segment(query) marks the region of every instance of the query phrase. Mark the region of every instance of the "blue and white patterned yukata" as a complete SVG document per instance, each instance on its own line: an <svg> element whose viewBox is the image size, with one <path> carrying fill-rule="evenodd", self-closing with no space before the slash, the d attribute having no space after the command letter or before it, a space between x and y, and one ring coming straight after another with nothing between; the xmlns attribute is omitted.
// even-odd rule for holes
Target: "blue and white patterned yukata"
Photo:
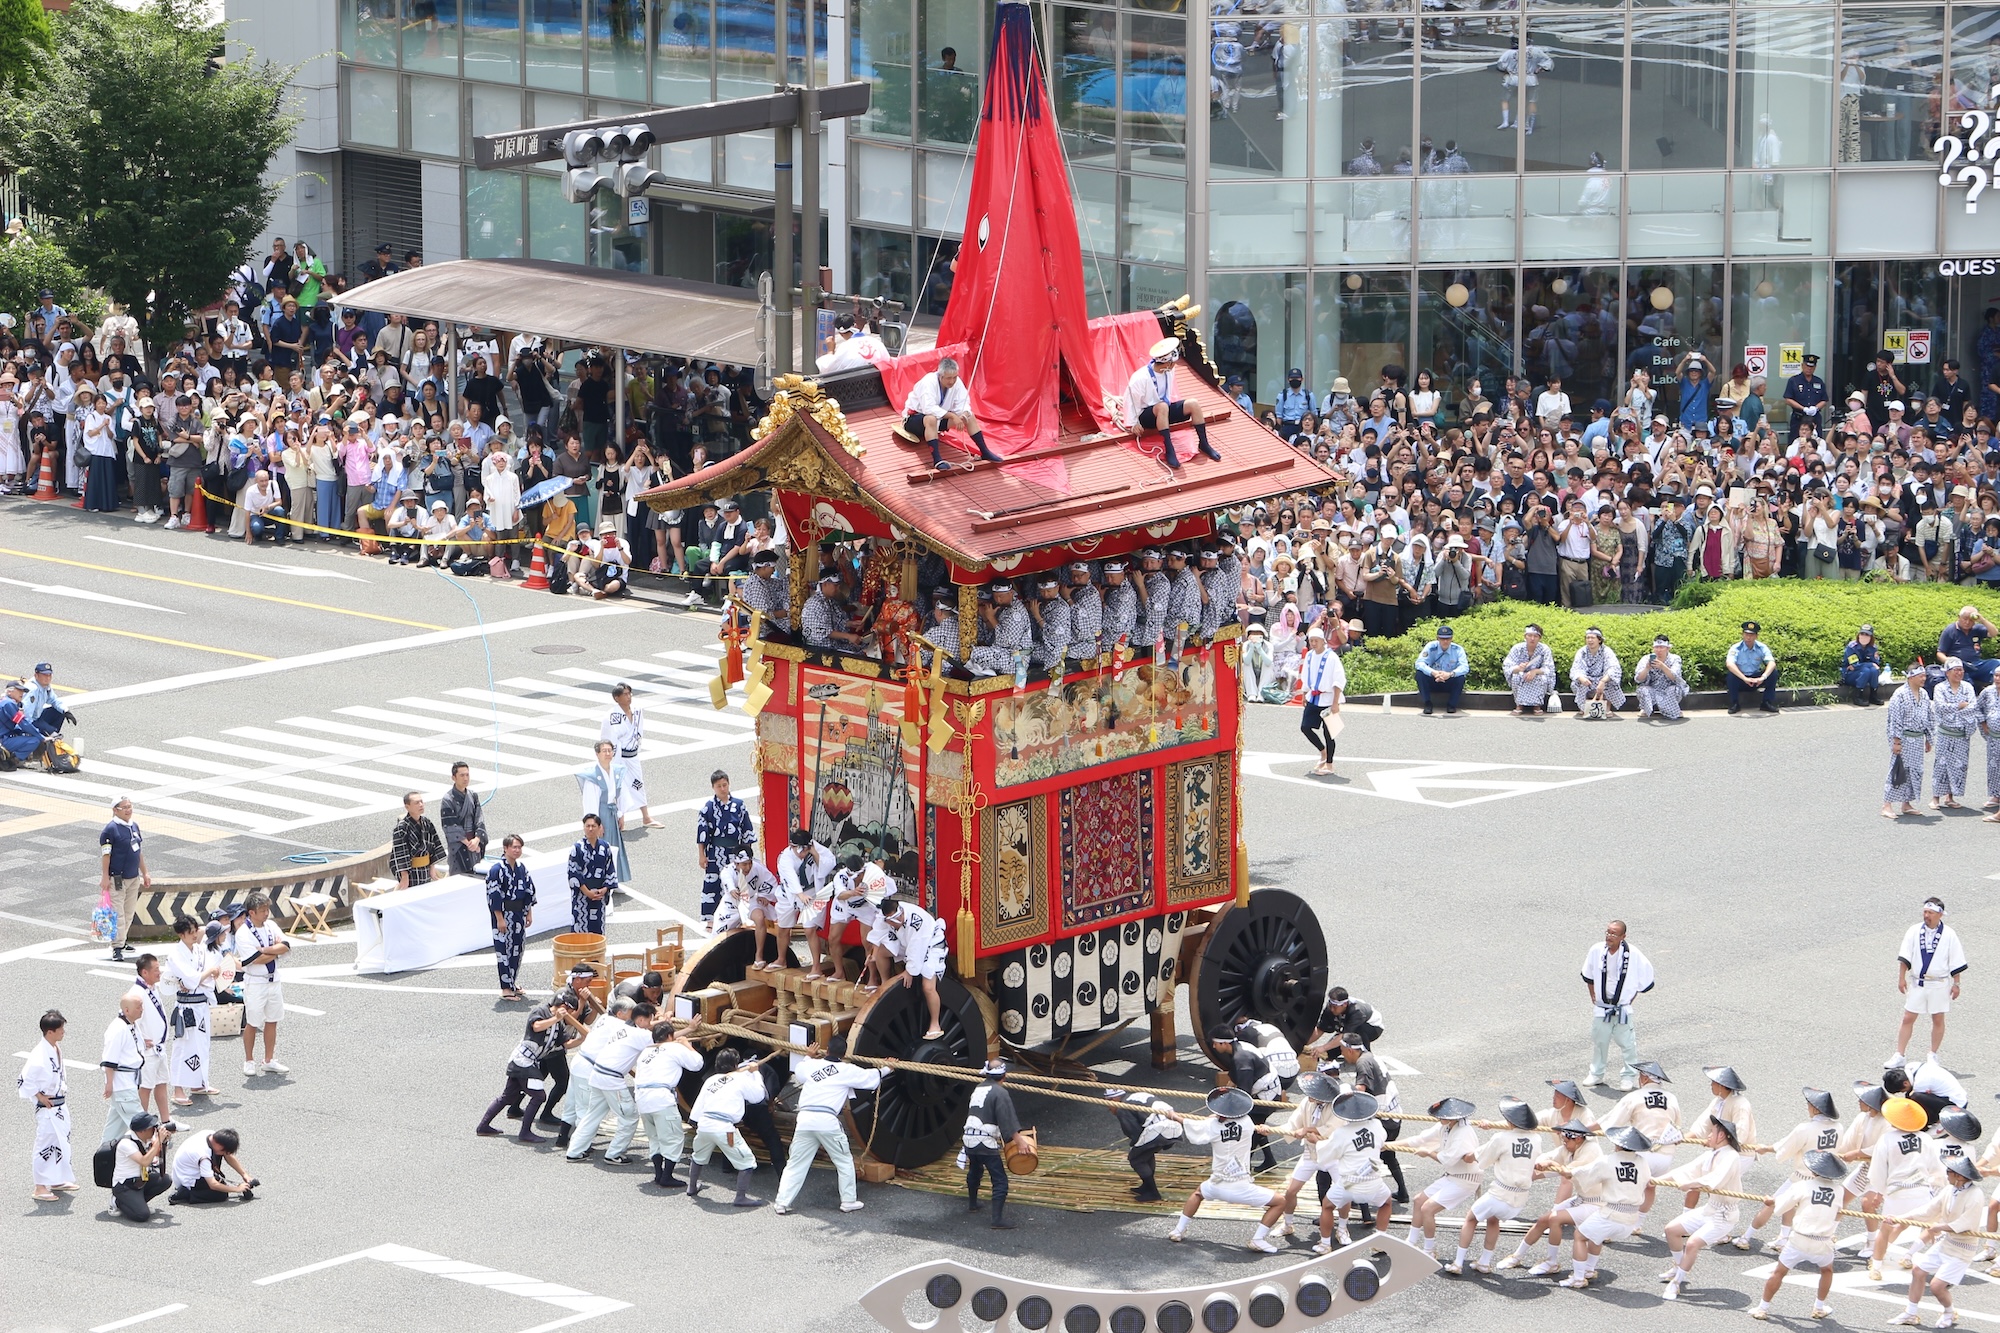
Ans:
<svg viewBox="0 0 2000 1333"><path fill-rule="evenodd" d="M1033 647L1033 620L1016 595L1016 600L1006 606L996 606L991 642L973 648L969 664L976 673L987 675L1011 675L1017 671L1017 654L1026 654ZM987 636L982 629L982 640Z"/></svg>
<svg viewBox="0 0 2000 1333"><path fill-rule="evenodd" d="M504 856L488 868L486 894L489 913L499 915L505 923L504 929L496 926L492 933L500 987L508 991L515 990L527 936L529 914L535 903L536 889L527 867L519 861L509 863Z"/></svg>
<svg viewBox="0 0 2000 1333"><path fill-rule="evenodd" d="M1671 652L1667 656L1664 667L1656 656L1649 653L1640 663L1648 673L1643 679L1635 675L1635 692L1638 700L1640 717L1644 718L1656 711L1662 718L1677 719L1681 718L1681 702L1689 692L1681 657Z"/></svg>
<svg viewBox="0 0 2000 1333"><path fill-rule="evenodd" d="M1933 691L1932 700L1936 721L1933 773L1933 797L1960 796L1965 793L1971 752L1971 735L1979 720L1976 692L1970 683L1962 681L1956 686L1947 681Z"/></svg>
<svg viewBox="0 0 2000 1333"><path fill-rule="evenodd" d="M620 877L617 853L608 839L600 839L594 843L584 840L574 842L568 858L567 879L572 896L572 929L580 933L603 934L611 898ZM583 893L585 888L606 890L603 899L592 900Z"/></svg>
<svg viewBox="0 0 2000 1333"><path fill-rule="evenodd" d="M1986 740L1986 783L1989 801L2000 800L2000 681L1983 689L1978 696L1980 729Z"/></svg>
<svg viewBox="0 0 2000 1333"><path fill-rule="evenodd" d="M1935 713L1931 700L1920 690L1906 687L1895 691L1887 706L1885 724L1887 736L1892 743L1898 739L1904 741L1902 755L1906 779L1901 785L1885 778L1884 803L1915 803L1921 796L1925 759L1925 743L1932 741L1935 725ZM1893 775L1895 757L1892 749L1890 770Z"/></svg>
<svg viewBox="0 0 2000 1333"><path fill-rule="evenodd" d="M697 840L704 852L704 867L701 894L701 914L705 920L713 918L722 897L724 877L730 868L732 853L740 846L755 846L756 830L746 805L741 799L733 796L721 801L712 796L699 810L697 826Z"/></svg>
<svg viewBox="0 0 2000 1333"><path fill-rule="evenodd" d="M1626 697L1622 684L1622 667L1614 651L1605 645L1593 650L1586 646L1578 650L1573 659L1571 670L1572 690L1579 703L1594 692L1593 682L1600 678L1604 679L1603 697L1609 708L1615 711L1622 707Z"/></svg>
<svg viewBox="0 0 2000 1333"><path fill-rule="evenodd" d="M1516 705L1525 708L1541 708L1549 698L1554 686L1553 657L1545 642L1538 642L1531 652L1524 641L1510 649L1503 663L1503 674L1511 689ZM1523 678L1523 672L1536 668L1540 673L1530 680Z"/></svg>

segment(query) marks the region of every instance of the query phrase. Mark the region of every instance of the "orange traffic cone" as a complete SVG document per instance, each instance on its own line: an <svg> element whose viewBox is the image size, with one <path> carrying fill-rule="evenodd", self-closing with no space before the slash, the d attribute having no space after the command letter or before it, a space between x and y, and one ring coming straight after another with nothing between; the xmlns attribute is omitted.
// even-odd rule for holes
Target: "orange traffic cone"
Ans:
<svg viewBox="0 0 2000 1333"><path fill-rule="evenodd" d="M60 498L56 485L53 466L53 451L46 448L42 450L37 491L33 498L38 501L52 501Z"/></svg>
<svg viewBox="0 0 2000 1333"><path fill-rule="evenodd" d="M520 586L525 589L534 590L547 590L550 585L548 579L543 547L538 541L534 546L531 563L527 577Z"/></svg>
<svg viewBox="0 0 2000 1333"><path fill-rule="evenodd" d="M204 484L199 479L189 500L188 519L184 526L184 531L207 533L212 531L206 509Z"/></svg>

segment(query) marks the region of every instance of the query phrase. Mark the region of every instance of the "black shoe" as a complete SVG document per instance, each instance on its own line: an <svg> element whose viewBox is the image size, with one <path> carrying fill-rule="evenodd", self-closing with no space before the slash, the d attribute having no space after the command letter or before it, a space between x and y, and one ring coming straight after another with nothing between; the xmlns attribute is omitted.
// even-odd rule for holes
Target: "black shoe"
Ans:
<svg viewBox="0 0 2000 1333"><path fill-rule="evenodd" d="M1433 707L1429 705L1425 705L1422 710L1422 715L1427 716L1434 716L1434 711Z"/></svg>
<svg viewBox="0 0 2000 1333"><path fill-rule="evenodd" d="M475 1134L482 1137L504 1137L507 1132L488 1124L481 1124L475 1128Z"/></svg>
<svg viewBox="0 0 2000 1333"><path fill-rule="evenodd" d="M700 1190L700 1179L703 1167L699 1164L691 1162L688 1180L686 1186L686 1195L690 1198L698 1197Z"/></svg>
<svg viewBox="0 0 2000 1333"><path fill-rule="evenodd" d="M978 1197L974 1196L969 1199L968 1212L976 1212L980 1210L981 1204Z"/></svg>
<svg viewBox="0 0 2000 1333"><path fill-rule="evenodd" d="M569 1146L573 1131L573 1127L564 1122L555 1137L557 1145L565 1148Z"/></svg>
<svg viewBox="0 0 2000 1333"><path fill-rule="evenodd" d="M1741 710L1740 704L1732 704L1727 710L1729 715L1738 715Z"/></svg>
<svg viewBox="0 0 2000 1333"><path fill-rule="evenodd" d="M990 1224L990 1229L997 1230L1009 1230L1016 1229L1016 1224L1005 1220L996 1220Z"/></svg>
<svg viewBox="0 0 2000 1333"><path fill-rule="evenodd" d="M1781 711L1778 706L1771 704L1760 704L1760 711L1771 714L1775 714Z"/></svg>
<svg viewBox="0 0 2000 1333"><path fill-rule="evenodd" d="M504 1118L512 1120L518 1120L522 1119L523 1113L521 1106L514 1106L505 1109Z"/></svg>
<svg viewBox="0 0 2000 1333"><path fill-rule="evenodd" d="M565 1156L565 1160L574 1163L580 1163L588 1161L592 1156L595 1150L592 1148L586 1148L581 1154L570 1154Z"/></svg>
<svg viewBox="0 0 2000 1333"><path fill-rule="evenodd" d="M601 1159L604 1163L622 1166L629 1163L633 1160L629 1155L622 1154L618 1155L607 1155ZM585 1157L589 1155L586 1151Z"/></svg>
<svg viewBox="0 0 2000 1333"><path fill-rule="evenodd" d="M1445 713L1446 716L1452 716L1457 714L1460 710L1455 706L1447 706Z"/></svg>
<svg viewBox="0 0 2000 1333"><path fill-rule="evenodd" d="M1132 1191L1132 1196L1136 1202L1155 1202L1162 1201L1163 1197L1157 1188L1140 1187Z"/></svg>

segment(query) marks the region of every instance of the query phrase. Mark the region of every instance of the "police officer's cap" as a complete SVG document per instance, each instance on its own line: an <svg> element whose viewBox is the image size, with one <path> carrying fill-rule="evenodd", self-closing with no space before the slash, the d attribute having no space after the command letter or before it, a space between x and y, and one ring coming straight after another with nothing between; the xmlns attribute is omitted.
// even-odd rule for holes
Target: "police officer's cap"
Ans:
<svg viewBox="0 0 2000 1333"><path fill-rule="evenodd" d="M1939 1114L1937 1123L1950 1137L1968 1144L1976 1142L1982 1136L1982 1127L1978 1118L1970 1112L1958 1107L1947 1106Z"/></svg>
<svg viewBox="0 0 2000 1333"><path fill-rule="evenodd" d="M1461 1098L1448 1096L1431 1104L1428 1110L1429 1114L1441 1120L1452 1121L1469 1118L1476 1110L1475 1105Z"/></svg>
<svg viewBox="0 0 2000 1333"><path fill-rule="evenodd" d="M1238 1118L1248 1115L1254 1108L1254 1100L1249 1093L1239 1088L1229 1087L1213 1089L1205 1098L1208 1109L1217 1116L1225 1118Z"/></svg>
<svg viewBox="0 0 2000 1333"><path fill-rule="evenodd" d="M1833 1118L1837 1112L1832 1094L1827 1091L1806 1086L1802 1093L1809 1106L1816 1114Z"/></svg>
<svg viewBox="0 0 2000 1333"><path fill-rule="evenodd" d="M1499 1109L1506 1122L1515 1128L1525 1130L1532 1130L1540 1127L1536 1112L1525 1102L1512 1098L1502 1099Z"/></svg>
<svg viewBox="0 0 2000 1333"><path fill-rule="evenodd" d="M1653 1146L1647 1136L1632 1126L1622 1126L1604 1132L1607 1140L1620 1150L1637 1153L1648 1152Z"/></svg>
<svg viewBox="0 0 2000 1333"><path fill-rule="evenodd" d="M1653 1059L1635 1063L1634 1068L1640 1074L1662 1083L1668 1083L1672 1081L1658 1062Z"/></svg>
<svg viewBox="0 0 2000 1333"><path fill-rule="evenodd" d="M1966 1182L1975 1182L1982 1179L1982 1174L1969 1156L1951 1158L1946 1164L1946 1171L1957 1175Z"/></svg>
<svg viewBox="0 0 2000 1333"><path fill-rule="evenodd" d="M1580 1089L1573 1080L1564 1078L1548 1079L1546 1083L1558 1094L1569 1100L1574 1104L1582 1104L1584 1099Z"/></svg>
<svg viewBox="0 0 2000 1333"><path fill-rule="evenodd" d="M1328 1103L1335 1101L1340 1095L1337 1083L1323 1074L1315 1073L1306 1076L1301 1080L1299 1086L1304 1095L1314 1101Z"/></svg>
<svg viewBox="0 0 2000 1333"><path fill-rule="evenodd" d="M1747 1092L1747 1086L1730 1066L1719 1066L1717 1067L1705 1067L1704 1072L1711 1082L1719 1085L1733 1092Z"/></svg>
<svg viewBox="0 0 2000 1333"><path fill-rule="evenodd" d="M1848 1167L1832 1152L1821 1150L1813 1150L1806 1153L1804 1159L1809 1171L1818 1178L1831 1180L1840 1178L1846 1174Z"/></svg>
<svg viewBox="0 0 2000 1333"><path fill-rule="evenodd" d="M1856 1087L1857 1101L1864 1107L1879 1112L1883 1109L1889 1094L1885 1088L1872 1084L1863 1084Z"/></svg>
<svg viewBox="0 0 2000 1333"><path fill-rule="evenodd" d="M1378 1108L1378 1100L1372 1095L1358 1090L1344 1094L1333 1101L1332 1109L1336 1116L1345 1121L1358 1122L1374 1118Z"/></svg>

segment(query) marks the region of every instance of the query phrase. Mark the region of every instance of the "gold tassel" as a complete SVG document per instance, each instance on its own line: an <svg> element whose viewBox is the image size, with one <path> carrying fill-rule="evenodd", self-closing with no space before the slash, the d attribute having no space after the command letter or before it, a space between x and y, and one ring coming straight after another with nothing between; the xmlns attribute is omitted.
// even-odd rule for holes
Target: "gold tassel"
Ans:
<svg viewBox="0 0 2000 1333"><path fill-rule="evenodd" d="M959 907L956 922L957 946L956 950L958 971L962 977L969 980L974 976L976 961L976 942L974 918L967 905L962 902Z"/></svg>
<svg viewBox="0 0 2000 1333"><path fill-rule="evenodd" d="M1236 905L1240 907L1248 907L1250 892L1250 869L1247 845L1239 838L1235 848L1234 861L1234 876L1236 892Z"/></svg>

